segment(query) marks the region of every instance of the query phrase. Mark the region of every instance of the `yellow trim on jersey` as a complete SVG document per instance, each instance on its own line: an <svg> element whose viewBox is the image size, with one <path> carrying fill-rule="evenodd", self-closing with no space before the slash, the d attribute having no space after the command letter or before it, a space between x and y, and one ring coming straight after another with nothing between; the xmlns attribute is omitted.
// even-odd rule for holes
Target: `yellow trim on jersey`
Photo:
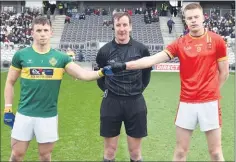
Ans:
<svg viewBox="0 0 236 162"><path fill-rule="evenodd" d="M40 54L45 54L49 52L51 48L50 48L45 52L40 52L37 50L36 49L32 44L32 49L36 52Z"/></svg>
<svg viewBox="0 0 236 162"><path fill-rule="evenodd" d="M166 52L169 56L170 58L171 56L171 59L175 57L166 49L163 51Z"/></svg>
<svg viewBox="0 0 236 162"><path fill-rule="evenodd" d="M226 56L218 59L217 60L218 62L227 60L229 58Z"/></svg>
<svg viewBox="0 0 236 162"><path fill-rule="evenodd" d="M10 68L15 69L13 70L21 71L23 69L17 68L11 65Z"/></svg>
<svg viewBox="0 0 236 162"><path fill-rule="evenodd" d="M74 62L72 60L71 62L67 63L65 67L66 69L67 67L67 66L72 63Z"/></svg>
<svg viewBox="0 0 236 162"><path fill-rule="evenodd" d="M45 67L26 67L28 68L23 68L21 72L21 78L27 79L40 80L62 80L63 75L64 71L64 68L57 68L47 67L49 68ZM38 72L38 69L43 69L41 70L48 69L53 70L53 75L48 75L44 73L40 74L42 73L35 73L35 75L31 75L30 73L30 69L37 69L36 72Z"/></svg>

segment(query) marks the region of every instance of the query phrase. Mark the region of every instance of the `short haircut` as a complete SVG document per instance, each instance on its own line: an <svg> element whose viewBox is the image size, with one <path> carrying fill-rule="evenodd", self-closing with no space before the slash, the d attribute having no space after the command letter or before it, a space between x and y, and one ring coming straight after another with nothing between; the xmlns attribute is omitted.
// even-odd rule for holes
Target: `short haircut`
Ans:
<svg viewBox="0 0 236 162"><path fill-rule="evenodd" d="M122 17L127 16L129 20L129 24L133 23L132 22L131 17L127 12L116 12L113 16L113 23L114 25L114 20L117 19L118 20Z"/></svg>
<svg viewBox="0 0 236 162"><path fill-rule="evenodd" d="M185 6L183 11L184 13L188 10L199 9L203 11L203 10L200 4L196 3L191 3Z"/></svg>
<svg viewBox="0 0 236 162"><path fill-rule="evenodd" d="M45 25L46 24L50 26L51 28L52 26L51 22L47 17L43 16L39 16L35 18L34 18L32 22L32 30L34 27L34 25L39 25L37 24L41 25Z"/></svg>

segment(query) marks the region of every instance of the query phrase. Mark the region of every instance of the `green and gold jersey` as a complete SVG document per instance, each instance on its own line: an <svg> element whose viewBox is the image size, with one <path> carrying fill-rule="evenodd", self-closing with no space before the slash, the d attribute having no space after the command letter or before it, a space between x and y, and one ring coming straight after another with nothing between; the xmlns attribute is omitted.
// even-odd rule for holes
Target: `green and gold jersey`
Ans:
<svg viewBox="0 0 236 162"><path fill-rule="evenodd" d="M47 53L41 54L35 51L32 46L18 51L13 57L12 62L11 68L13 68L17 70L21 70L21 75L20 86L21 84L20 101L18 107L18 112L22 114L27 116L38 117L52 117L57 115L57 104L60 86L64 71L64 69L68 63L72 62L71 58L67 55L54 49L50 49Z"/></svg>

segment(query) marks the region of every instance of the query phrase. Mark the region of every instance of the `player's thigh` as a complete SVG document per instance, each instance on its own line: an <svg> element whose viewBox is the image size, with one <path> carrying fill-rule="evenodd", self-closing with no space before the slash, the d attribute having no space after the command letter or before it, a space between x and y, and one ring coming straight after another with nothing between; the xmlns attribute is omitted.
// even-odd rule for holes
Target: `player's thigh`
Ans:
<svg viewBox="0 0 236 162"><path fill-rule="evenodd" d="M125 117L124 122L127 135L134 138L141 138L147 136L147 110L146 103L143 96L142 95L138 97L133 99L128 99L125 101L123 106L125 111Z"/></svg>
<svg viewBox="0 0 236 162"><path fill-rule="evenodd" d="M108 97L104 98L103 98L100 111L100 135L104 137L114 137L119 136L122 123L122 108L121 108L119 100L113 97L106 96Z"/></svg>
<svg viewBox="0 0 236 162"><path fill-rule="evenodd" d="M178 149L184 149L186 151L188 150L190 143L193 130L186 129L176 126L176 145Z"/></svg>
<svg viewBox="0 0 236 162"><path fill-rule="evenodd" d="M221 111L219 103L218 99L217 101L214 101L198 104L198 118L201 131L207 131L217 129L221 127L222 120L221 117Z"/></svg>
<svg viewBox="0 0 236 162"><path fill-rule="evenodd" d="M186 129L190 130L194 130L195 129L198 122L197 109L197 108L196 104L181 102L180 101L179 106L177 112L177 113L175 121L176 126Z"/></svg>
<svg viewBox="0 0 236 162"><path fill-rule="evenodd" d="M34 130L33 132L34 126L34 121L35 123L34 117L26 116L21 114L17 112L15 118L15 120L11 135L12 138L21 141L31 141L34 136Z"/></svg>
<svg viewBox="0 0 236 162"><path fill-rule="evenodd" d="M55 117L42 118L38 117L35 122L35 126L34 130L37 142L40 143L52 143L58 140L59 139L58 132L58 116L53 116Z"/></svg>
<svg viewBox="0 0 236 162"><path fill-rule="evenodd" d="M221 128L217 128L219 129L216 129L205 132L207 140L208 146L209 151L217 151L221 150Z"/></svg>
<svg viewBox="0 0 236 162"><path fill-rule="evenodd" d="M25 155L26 152L28 148L30 142L28 141L20 141L13 138L11 138L11 146L13 155L17 156L21 156Z"/></svg>

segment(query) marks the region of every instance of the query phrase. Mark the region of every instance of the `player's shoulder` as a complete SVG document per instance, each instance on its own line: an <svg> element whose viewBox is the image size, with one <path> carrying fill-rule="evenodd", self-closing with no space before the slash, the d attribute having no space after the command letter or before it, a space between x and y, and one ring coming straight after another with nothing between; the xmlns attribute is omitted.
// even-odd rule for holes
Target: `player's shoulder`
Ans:
<svg viewBox="0 0 236 162"><path fill-rule="evenodd" d="M32 51L32 47L24 47L24 48L17 50L16 53L21 54L26 53L30 53Z"/></svg>
<svg viewBox="0 0 236 162"><path fill-rule="evenodd" d="M212 37L213 40L223 40L222 36L221 36L218 34L211 31L207 31L209 36Z"/></svg>
<svg viewBox="0 0 236 162"><path fill-rule="evenodd" d="M51 51L51 53L57 56L62 57L69 57L65 52L55 49L52 48Z"/></svg>
<svg viewBox="0 0 236 162"><path fill-rule="evenodd" d="M113 46L112 41L108 42L102 46L99 50L97 54L97 55L101 56L99 55L107 55L112 48Z"/></svg>
<svg viewBox="0 0 236 162"><path fill-rule="evenodd" d="M108 42L101 47L100 50L103 51L111 48L112 46L112 41Z"/></svg>

